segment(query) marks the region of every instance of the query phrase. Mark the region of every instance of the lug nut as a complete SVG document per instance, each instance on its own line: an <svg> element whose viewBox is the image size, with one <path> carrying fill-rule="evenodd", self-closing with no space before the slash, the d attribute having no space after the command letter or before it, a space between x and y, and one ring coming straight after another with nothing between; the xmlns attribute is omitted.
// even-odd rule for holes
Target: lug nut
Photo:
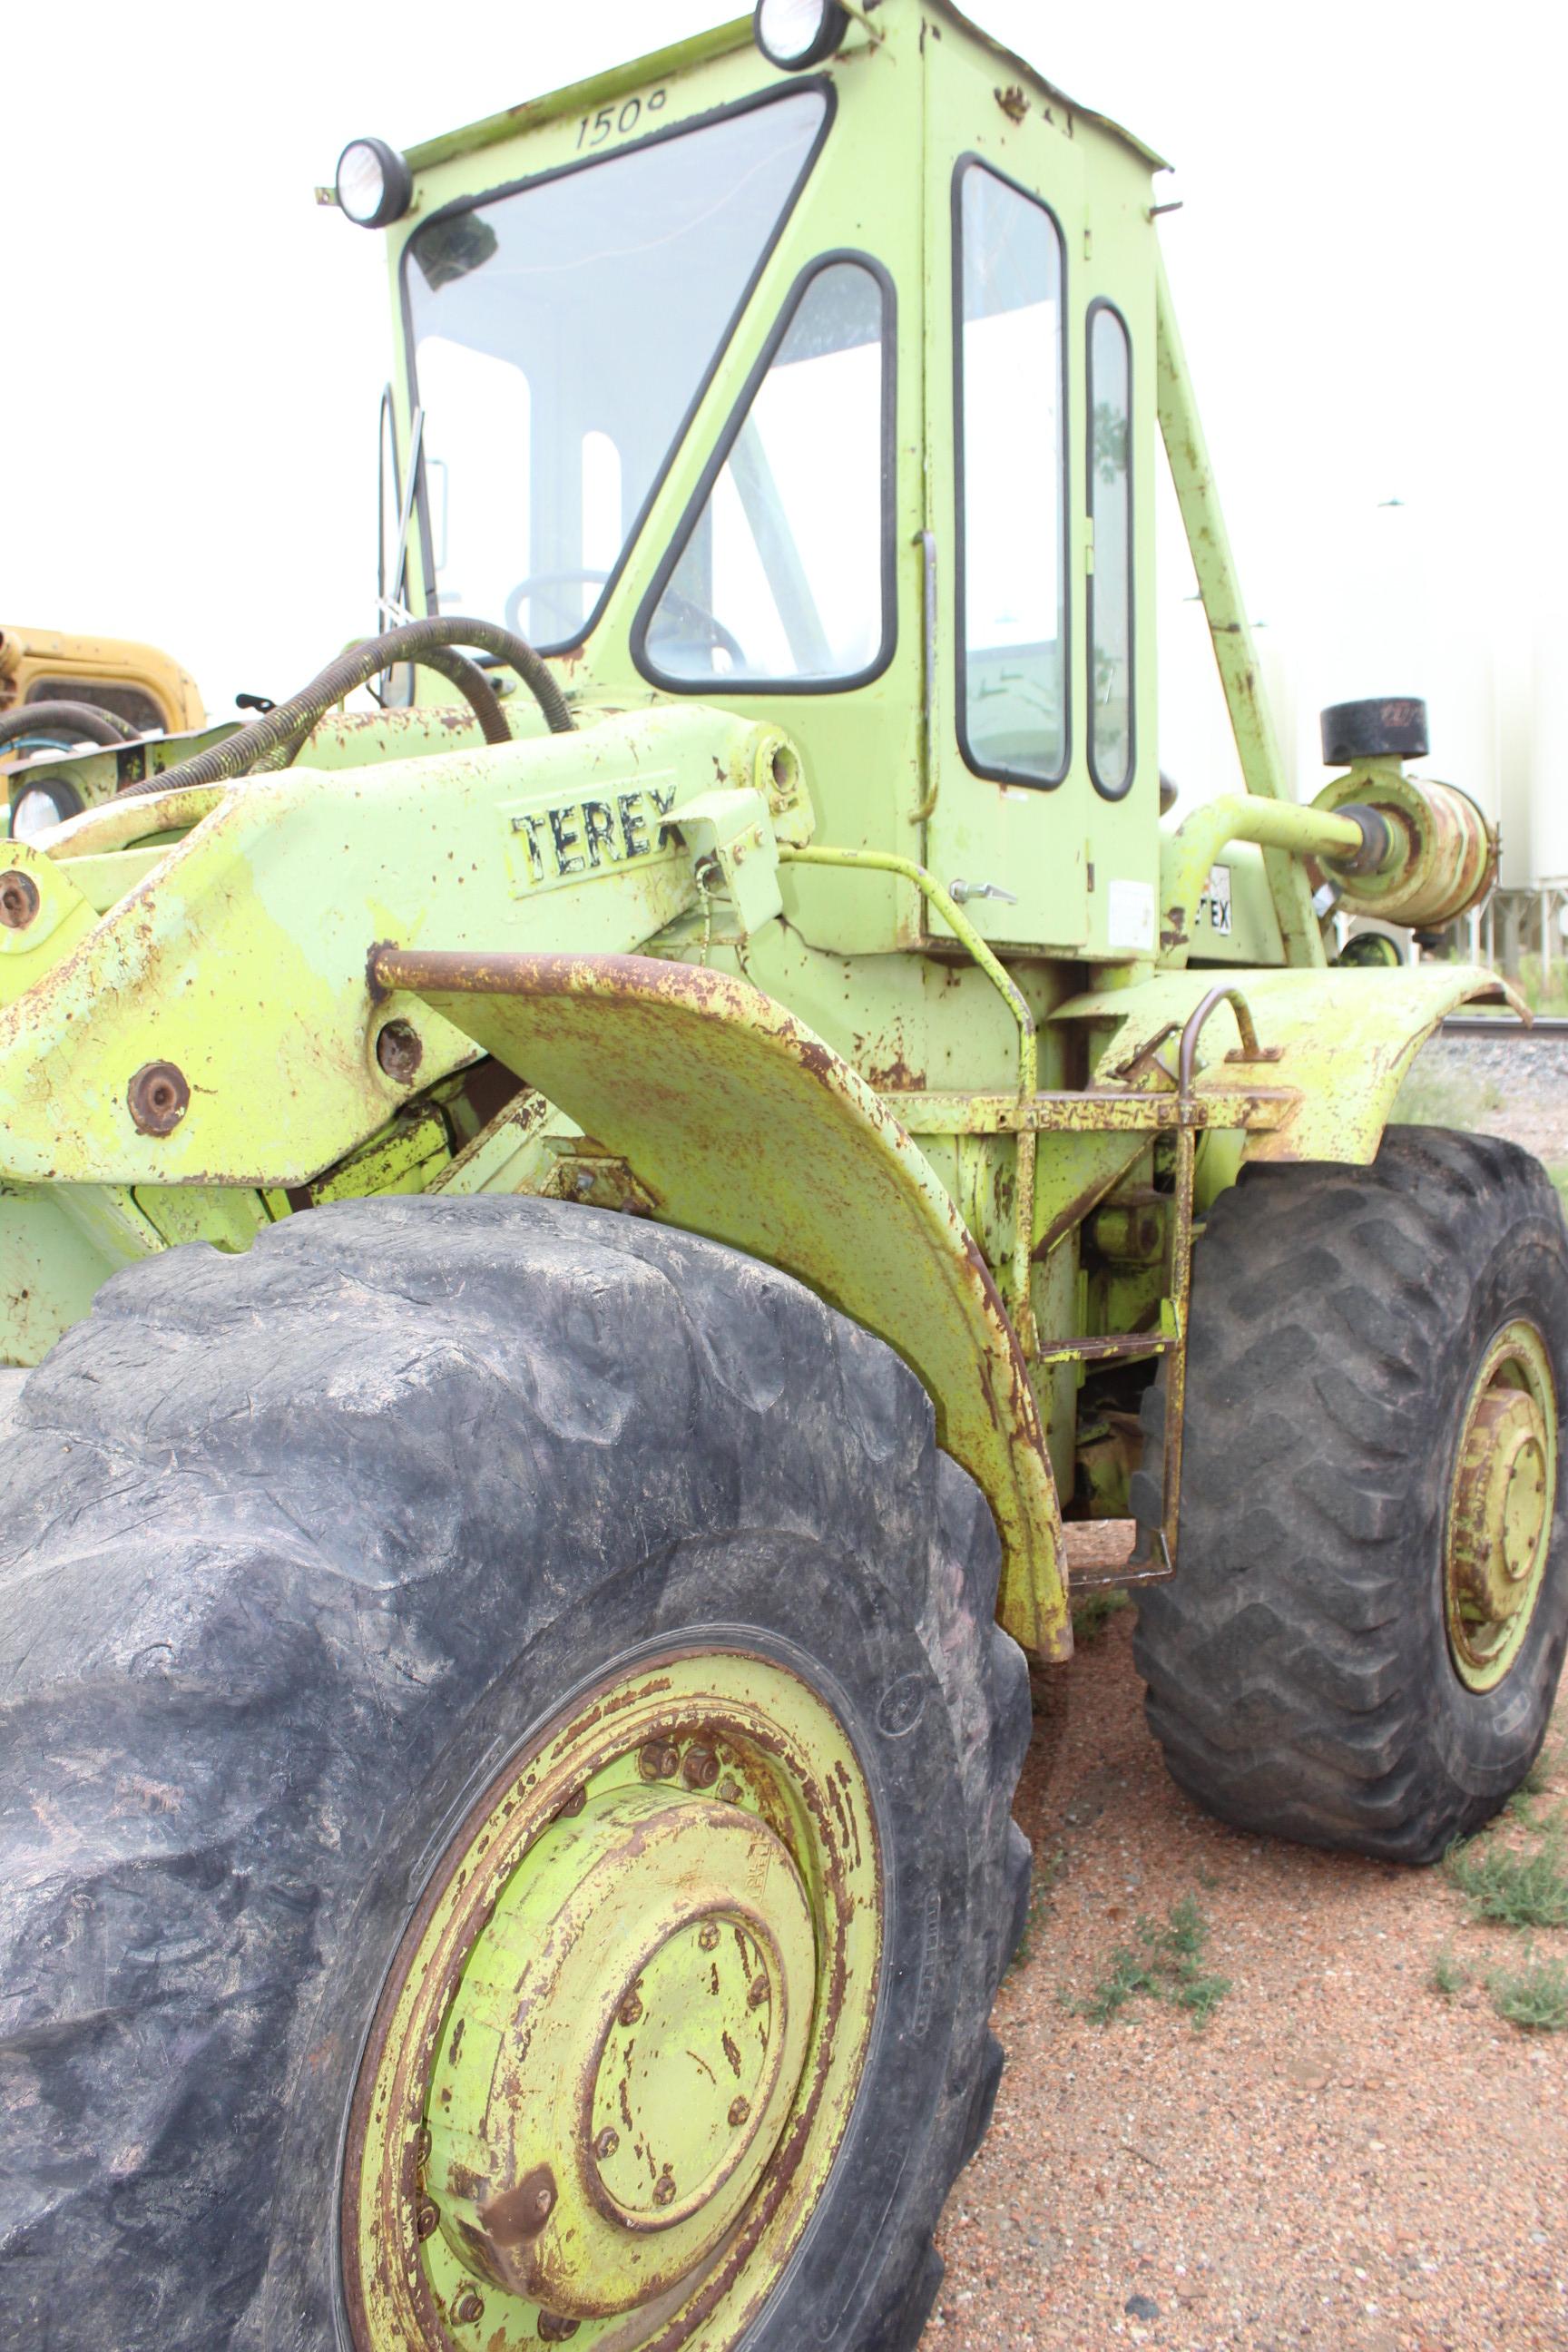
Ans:
<svg viewBox="0 0 1568 2352"><path fill-rule="evenodd" d="M39 892L32 877L19 870L10 870L0 876L0 925L17 931L28 928L37 916L40 902Z"/></svg>
<svg viewBox="0 0 1568 2352"><path fill-rule="evenodd" d="M700 1928L698 1940L700 1949L707 1953L714 1950L719 1944L721 1932L717 1924L708 1920Z"/></svg>
<svg viewBox="0 0 1568 2352"><path fill-rule="evenodd" d="M728 2112L728 2118L731 2127L739 2127L749 2119L751 2112L749 2103L744 2097L737 2097L731 2104Z"/></svg>
<svg viewBox="0 0 1568 2352"><path fill-rule="evenodd" d="M677 2193L676 2185L671 2176L667 2171L658 2180L653 2192L653 2201L656 2206L662 2208L673 2202Z"/></svg>
<svg viewBox="0 0 1568 2352"><path fill-rule="evenodd" d="M471 2288L461 2293L452 2308L451 2316L455 2323L461 2325L472 2324L483 2317L484 2306L481 2297Z"/></svg>
<svg viewBox="0 0 1568 2352"><path fill-rule="evenodd" d="M634 1993L623 2002L617 2013L618 2022L624 2027L631 2027L639 2021L644 2012L640 1997Z"/></svg>
<svg viewBox="0 0 1568 2352"><path fill-rule="evenodd" d="M717 1792L720 1799L724 1801L732 1803L739 1801L741 1794L740 1786L733 1778L727 1777L721 1784Z"/></svg>
<svg viewBox="0 0 1568 2352"><path fill-rule="evenodd" d="M431 2201L427 2200L421 2202L416 2209L416 2224L417 2236L422 2242L434 2234L439 2224L438 2208Z"/></svg>
<svg viewBox="0 0 1568 2352"><path fill-rule="evenodd" d="M679 1764L679 1752L673 1743L663 1739L653 1739L645 1744L639 1753L639 1769L644 1778L652 1780L669 1779L676 1773Z"/></svg>
<svg viewBox="0 0 1568 2352"><path fill-rule="evenodd" d="M618 2135L613 2127L606 2127L598 2134L594 2143L594 2154L600 2162L606 2160L616 2153L619 2145Z"/></svg>
<svg viewBox="0 0 1568 2352"><path fill-rule="evenodd" d="M432 2135L428 2125L422 2125L417 2133L415 2145L416 2162L422 2167L428 2162L433 2145Z"/></svg>
<svg viewBox="0 0 1568 2352"><path fill-rule="evenodd" d="M720 1767L719 1759L710 1748L698 1746L689 1749L681 1768L682 1778L686 1785L694 1790L705 1790L712 1787L719 1776Z"/></svg>
<svg viewBox="0 0 1568 2352"><path fill-rule="evenodd" d="M580 2325L578 2320L552 2313L542 2308L540 2312L537 2330L539 2340L549 2343L563 2342L575 2335Z"/></svg>

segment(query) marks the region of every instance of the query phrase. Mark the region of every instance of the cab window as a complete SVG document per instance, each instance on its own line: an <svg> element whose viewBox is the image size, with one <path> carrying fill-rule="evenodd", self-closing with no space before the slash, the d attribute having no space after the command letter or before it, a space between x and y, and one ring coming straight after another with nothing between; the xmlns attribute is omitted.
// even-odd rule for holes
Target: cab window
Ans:
<svg viewBox="0 0 1568 2352"><path fill-rule="evenodd" d="M1089 583L1089 763L1096 787L1108 798L1121 797L1131 783L1134 757L1132 556L1131 477L1131 347L1125 322L1110 305L1099 301L1090 308L1088 339L1089 498L1093 533L1093 565Z"/></svg>
<svg viewBox="0 0 1568 2352"><path fill-rule="evenodd" d="M674 685L722 683L822 688L860 682L885 665L891 627L891 289L879 271L859 258L837 257L816 267L793 297L761 371L721 446L716 465L657 581L639 652L650 676Z"/></svg>
<svg viewBox="0 0 1568 2352"><path fill-rule="evenodd" d="M1063 375L1064 245L1056 220L1045 205L973 159L958 168L955 205L959 716L962 747L968 765L981 774L1040 786L1061 781L1070 755L1067 646L1066 412Z"/></svg>

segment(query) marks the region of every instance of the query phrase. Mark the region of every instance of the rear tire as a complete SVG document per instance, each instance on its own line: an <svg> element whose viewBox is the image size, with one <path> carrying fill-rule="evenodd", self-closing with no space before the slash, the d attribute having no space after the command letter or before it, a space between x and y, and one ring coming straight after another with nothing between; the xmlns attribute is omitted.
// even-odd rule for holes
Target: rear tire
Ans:
<svg viewBox="0 0 1568 2352"><path fill-rule="evenodd" d="M1001 2062L986 2018L1026 1903L1027 1853L1009 1811L1030 1722L1023 1656L994 1623L997 1538L978 1491L936 1448L929 1399L891 1352L785 1277L691 1236L564 1203L472 1199L343 1204L275 1226L241 1259L182 1248L117 1278L24 1387L10 1434L0 1588L0 2242L7 2344L121 2352L303 2352L484 2343L510 2312L488 2281L484 2327L448 2302L419 2339L351 2316L334 2226L366 2036L415 1919L488 1790L592 1716L579 1694L676 1659L742 1653L810 1689L850 1744L884 1863L881 1957L858 2095L759 2311L731 2327L726 2303L680 2341L910 2352L942 2277L931 2236L952 2177L984 2131Z"/></svg>
<svg viewBox="0 0 1568 2352"><path fill-rule="evenodd" d="M1545 1171L1525 1152L1491 1138L1412 1128L1390 1129L1373 1166L1252 1166L1215 1205L1195 1251L1176 1576L1142 1593L1134 1654L1147 1687L1147 1717L1175 1780L1208 1811L1240 1827L1394 1860L1428 1863L1493 1814L1524 1777L1545 1736L1568 1637L1568 1533L1559 1476L1535 1601L1512 1658L1492 1688L1472 1688L1461 1675L1446 1603L1446 1535L1467 1402L1496 1336L1521 1321L1539 1333L1557 1401L1568 1398L1568 1234ZM1163 1381L1145 1399L1146 1461L1133 1483L1133 1509L1145 1525L1158 1520L1163 1456Z"/></svg>

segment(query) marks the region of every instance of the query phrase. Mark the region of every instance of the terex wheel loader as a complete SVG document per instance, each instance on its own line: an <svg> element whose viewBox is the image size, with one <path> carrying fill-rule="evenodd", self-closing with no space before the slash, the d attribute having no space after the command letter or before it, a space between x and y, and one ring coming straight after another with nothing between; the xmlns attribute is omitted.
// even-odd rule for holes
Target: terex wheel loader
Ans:
<svg viewBox="0 0 1568 2352"><path fill-rule="evenodd" d="M1442 1016L1498 986L1479 969L1334 967L1326 909L1438 925L1489 887L1496 843L1470 799L1410 771L1426 751L1420 706L1391 700L1329 714L1329 785L1309 807L1287 795L1160 261L1150 150L1072 102L940 0L762 0L754 17L404 154L367 139L344 150L335 203L387 240L396 320L401 525L384 629L249 726L170 748L138 779L108 749L50 763L80 808L5 849L0 912L5 1524L0 2105L5 2342L127 2352L485 2352L573 2339L581 2352L912 2347L940 2278L932 2225L988 2119L1001 2063L987 2015L1024 1916L1029 1857L1008 1809L1031 1722L1026 1664L1066 1669L1075 1587L1135 1585L1150 1720L1184 1789L1246 1829L1422 1863L1503 1802L1542 1740L1568 1622L1558 1434L1568 1366L1568 1244L1542 1170L1500 1141L1384 1126L1404 1070ZM1160 821L1152 597L1155 431L1170 455L1247 787ZM409 705L345 715L353 687L416 664Z"/></svg>

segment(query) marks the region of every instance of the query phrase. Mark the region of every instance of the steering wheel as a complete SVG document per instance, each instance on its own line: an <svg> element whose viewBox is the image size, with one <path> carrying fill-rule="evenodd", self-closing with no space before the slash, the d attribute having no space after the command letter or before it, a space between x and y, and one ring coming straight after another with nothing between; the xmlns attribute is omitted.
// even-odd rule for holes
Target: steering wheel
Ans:
<svg viewBox="0 0 1568 2352"><path fill-rule="evenodd" d="M504 612L504 625L516 635L525 634L521 627L521 606L535 591L574 584L606 585L611 574L602 570L582 569L528 575L512 588L507 598ZM737 638L713 613L672 586L664 589L660 605L675 608L682 618L695 622L706 631L711 645L728 654L737 671L748 668L745 654Z"/></svg>

